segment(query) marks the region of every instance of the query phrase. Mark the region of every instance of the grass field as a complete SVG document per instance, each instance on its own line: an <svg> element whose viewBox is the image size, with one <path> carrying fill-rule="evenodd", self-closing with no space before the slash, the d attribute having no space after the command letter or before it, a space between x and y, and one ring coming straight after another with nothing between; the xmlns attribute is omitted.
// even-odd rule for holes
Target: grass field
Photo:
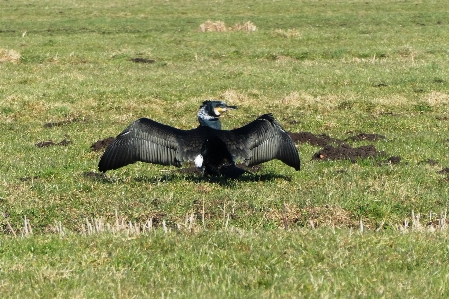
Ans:
<svg viewBox="0 0 449 299"><path fill-rule="evenodd" d="M449 14L446 1L314 1L146 1L17 1L0 1L0 151L0 292L4 298L397 298L449 298L449 251L446 212L449 205ZM100 175L96 168L102 152L91 151L90 146L98 140L116 135L138 117L147 117L185 130L197 126L196 112L203 99L218 98L239 107L221 119L225 130L241 126L270 111L288 132L309 132L345 141L352 147L371 145L384 154L371 159L345 160L311 159L322 147L305 143L298 145L303 167L298 172L278 161L270 161L253 174L237 180L211 179L171 167L139 163ZM225 23L226 31L203 32L198 28L207 21ZM350 140L362 133L386 136L378 140ZM257 30L248 32L239 26L251 21ZM35 145L50 140L50 146Z"/></svg>

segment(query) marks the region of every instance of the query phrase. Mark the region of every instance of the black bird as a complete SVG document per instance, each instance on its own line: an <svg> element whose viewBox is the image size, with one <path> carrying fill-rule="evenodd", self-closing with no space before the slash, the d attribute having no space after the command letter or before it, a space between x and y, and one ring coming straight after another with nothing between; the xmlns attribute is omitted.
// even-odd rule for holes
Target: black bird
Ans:
<svg viewBox="0 0 449 299"><path fill-rule="evenodd" d="M235 160L242 160L249 166L259 164L274 159L278 159L296 170L300 170L300 158L295 146L290 137L271 114L265 114L243 127L231 130L219 130L221 125L218 119L221 112L233 107L221 102L217 105L217 101L205 101L201 107L198 117L201 126L191 130L182 130L162 124L147 118L138 119L125 129L106 150L100 160L98 167L101 172L119 168L139 161L164 165L174 165L180 167L185 161L195 161L196 166L202 169L204 175L221 175L229 177L237 177L247 171L235 167ZM203 114L210 104L215 114L213 118L209 113L205 118Z"/></svg>

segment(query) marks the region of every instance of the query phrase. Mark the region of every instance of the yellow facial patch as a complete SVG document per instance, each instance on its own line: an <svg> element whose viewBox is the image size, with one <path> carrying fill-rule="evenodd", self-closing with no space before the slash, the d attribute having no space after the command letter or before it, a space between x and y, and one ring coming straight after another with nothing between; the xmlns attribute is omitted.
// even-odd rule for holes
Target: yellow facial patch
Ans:
<svg viewBox="0 0 449 299"><path fill-rule="evenodd" d="M213 109L215 110L214 111L216 115L220 115L221 113L226 111L226 109L221 107L217 107Z"/></svg>

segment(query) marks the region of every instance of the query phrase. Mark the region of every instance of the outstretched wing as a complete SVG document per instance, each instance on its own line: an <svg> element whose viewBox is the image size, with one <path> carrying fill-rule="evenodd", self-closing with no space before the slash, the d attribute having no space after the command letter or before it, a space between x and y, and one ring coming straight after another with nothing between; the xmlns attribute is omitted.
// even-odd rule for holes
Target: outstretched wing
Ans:
<svg viewBox="0 0 449 299"><path fill-rule="evenodd" d="M278 159L297 170L301 169L298 151L290 137L271 114L267 114L240 128L228 131L216 130L209 127L201 126L192 130L182 130L162 124L147 118L138 119L117 136L113 143L108 147L101 158L98 166L100 171L105 172L109 170L116 169L138 161L157 164L181 166L184 161L193 161L201 152L201 148L207 138L214 136L223 140L232 156L245 161L247 165L256 165L274 159Z"/></svg>
<svg viewBox="0 0 449 299"><path fill-rule="evenodd" d="M296 170L300 170L300 160L299 155L294 143L291 138L282 127L274 118L271 114L266 114L261 116L252 122L240 128L229 131L219 131L219 135L226 143L232 155L239 159L245 160L246 164L250 166L277 159L292 167ZM250 152L243 155L234 149L236 144L242 144Z"/></svg>
<svg viewBox="0 0 449 299"><path fill-rule="evenodd" d="M114 141L106 150L101 158L98 166L100 171L104 172L122 167L139 161L164 165L170 165L181 166L183 161L192 160L200 153L202 143L202 139L196 130L182 130L162 124L147 118L141 118L134 122L118 135Z"/></svg>

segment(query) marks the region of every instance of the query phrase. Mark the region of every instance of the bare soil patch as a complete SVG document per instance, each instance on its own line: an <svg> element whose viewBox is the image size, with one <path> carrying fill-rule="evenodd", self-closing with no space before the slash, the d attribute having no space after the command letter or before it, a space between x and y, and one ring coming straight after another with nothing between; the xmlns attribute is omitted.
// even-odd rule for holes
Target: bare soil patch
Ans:
<svg viewBox="0 0 449 299"><path fill-rule="evenodd" d="M78 122L84 121L84 119L80 118L74 118L70 119L61 121L53 122L48 122L43 125L45 129L46 128L59 127L64 125L73 123Z"/></svg>
<svg viewBox="0 0 449 299"><path fill-rule="evenodd" d="M401 156L391 156L393 157L389 157L386 161L387 163L394 164L399 164L401 162L402 158Z"/></svg>
<svg viewBox="0 0 449 299"><path fill-rule="evenodd" d="M435 160L432 159L429 159L421 161L417 164L426 164L431 166L435 166L439 164L439 162Z"/></svg>
<svg viewBox="0 0 449 299"><path fill-rule="evenodd" d="M39 148L40 148L52 146L67 146L73 142L71 140L63 139L63 140L57 143L53 142L52 140L44 141L39 142L34 145Z"/></svg>
<svg viewBox="0 0 449 299"><path fill-rule="evenodd" d="M24 177L20 177L22 178L18 179L22 182L26 182L40 180L41 178L37 176L28 176Z"/></svg>
<svg viewBox="0 0 449 299"><path fill-rule="evenodd" d="M288 133L292 139L296 144L308 143L313 146L325 146L329 144L330 143L334 143L339 144L344 142L343 140L332 138L327 135L323 134L319 135L314 135L313 133L309 132L302 132L296 133L288 132Z"/></svg>
<svg viewBox="0 0 449 299"><path fill-rule="evenodd" d="M373 141L384 140L387 138L383 135L377 134L364 133L360 133L356 135L349 137L345 139L341 139L333 138L325 134L316 135L310 132L300 132L298 133L288 132L293 141L298 144L304 143L308 143L314 146L323 146L327 145L331 143L336 144L342 144L349 141L354 141L352 142L361 141Z"/></svg>
<svg viewBox="0 0 449 299"><path fill-rule="evenodd" d="M95 172L83 172L83 177L95 180L108 180L107 175L106 177L105 173Z"/></svg>
<svg viewBox="0 0 449 299"><path fill-rule="evenodd" d="M359 159L373 158L381 156L385 156L385 153L377 150L374 145L361 146L356 148L354 148L349 145L345 143L335 147L332 145L326 145L324 148L317 152L312 156L312 160L349 160L355 162Z"/></svg>
<svg viewBox="0 0 449 299"><path fill-rule="evenodd" d="M91 145L91 151L99 151L106 148L107 147L116 139L113 137L110 137L100 140L97 141Z"/></svg>
<svg viewBox="0 0 449 299"><path fill-rule="evenodd" d="M139 63L144 63L149 64L154 63L157 61L153 59L139 58L132 58L130 59L132 62Z"/></svg>
<svg viewBox="0 0 449 299"><path fill-rule="evenodd" d="M444 168L440 171L438 171L438 173L443 174L449 174L449 168Z"/></svg>
<svg viewBox="0 0 449 299"><path fill-rule="evenodd" d="M355 162L359 159L374 158L384 156L386 156L385 152L378 151L374 145L370 145L355 147L350 146L347 142L368 141L372 142L386 139L385 135L376 134L362 133L343 139L333 138L325 134L316 135L310 132L297 132L299 133L288 132L294 143L299 144L307 143L313 146L319 146L324 147L312 156L312 160L348 160ZM401 161L401 157L397 156L397 157L392 156L383 162L393 164L397 164Z"/></svg>

